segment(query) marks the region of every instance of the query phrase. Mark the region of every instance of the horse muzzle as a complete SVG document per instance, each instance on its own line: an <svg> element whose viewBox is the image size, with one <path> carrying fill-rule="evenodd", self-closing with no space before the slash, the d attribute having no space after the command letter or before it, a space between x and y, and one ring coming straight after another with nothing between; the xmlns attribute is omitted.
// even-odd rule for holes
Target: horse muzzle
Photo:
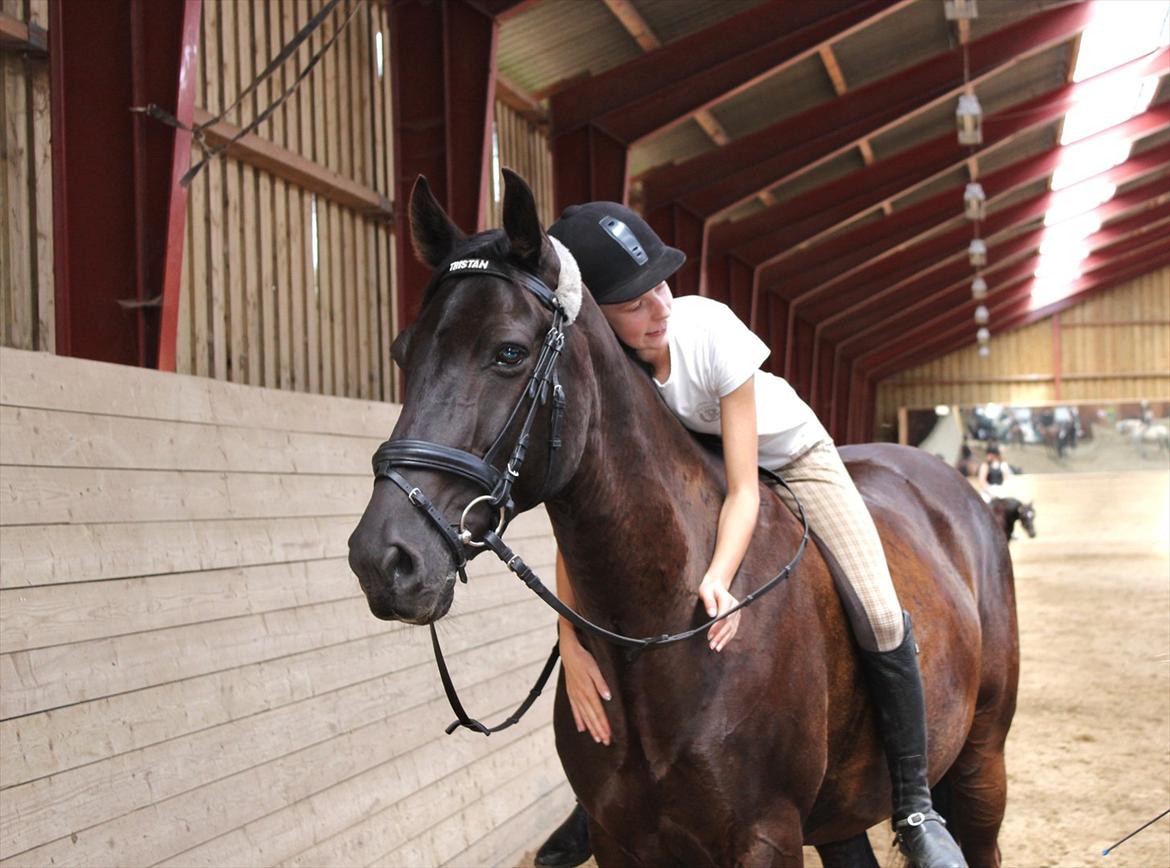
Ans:
<svg viewBox="0 0 1170 868"><path fill-rule="evenodd" d="M420 562L405 549L395 545L368 545L354 533L349 542L349 564L358 579L372 614L382 620L396 620L418 625L425 625L442 618L449 610L453 601L455 573L451 572L440 578L422 576L418 568Z"/></svg>

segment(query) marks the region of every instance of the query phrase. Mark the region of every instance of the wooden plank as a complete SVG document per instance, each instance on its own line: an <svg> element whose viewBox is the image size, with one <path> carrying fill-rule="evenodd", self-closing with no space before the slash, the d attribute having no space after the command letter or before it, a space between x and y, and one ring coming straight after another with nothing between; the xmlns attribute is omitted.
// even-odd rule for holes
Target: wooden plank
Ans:
<svg viewBox="0 0 1170 868"><path fill-rule="evenodd" d="M183 259L180 265L179 308L175 346L175 371L181 374L194 374L192 338L193 326L193 306L191 301L192 241L193 230L189 216L191 201L189 197L188 202L188 218L184 227L184 240Z"/></svg>
<svg viewBox="0 0 1170 868"><path fill-rule="evenodd" d="M227 289L228 359L228 378L233 382L247 382L245 299L244 294L245 277L244 270L246 236L243 225L243 200L246 188L243 183L244 166L233 161L224 161L226 184L225 198L227 215L224 247L226 255L225 282ZM221 5L221 67L223 82L222 100L225 107L237 99L241 86L238 71L238 53L236 27L236 4Z"/></svg>
<svg viewBox="0 0 1170 868"><path fill-rule="evenodd" d="M350 392L347 377L347 340L345 310L345 300L348 294L343 275L345 253L343 231L342 209L332 203L327 203L327 211L329 230L326 243L321 246L329 248L329 281L331 286L329 316L331 331L332 356L330 363L332 374L333 394L354 397Z"/></svg>
<svg viewBox="0 0 1170 868"><path fill-rule="evenodd" d="M293 431L388 437L396 422L401 407L385 403L293 394L187 376L0 347L0 367L5 372L0 382L0 405L60 410L87 413Z"/></svg>
<svg viewBox="0 0 1170 868"><path fill-rule="evenodd" d="M243 290L242 314L245 324L241 335L246 372L240 379L252 385L261 385L264 346L262 341L260 296L261 288L260 224L257 201L260 172L246 164L241 165L242 235L239 241ZM254 53L250 3L237 3L232 6L236 13L236 60L239 72L238 86L241 92L254 78ZM237 110L242 122L250 122L256 115L254 95L244 101Z"/></svg>
<svg viewBox="0 0 1170 868"><path fill-rule="evenodd" d="M209 216L208 212L209 178L206 170L193 180L190 190L189 213L188 219L190 238L187 254L190 265L190 287L192 314L190 324L193 353L193 373L202 377L211 376L213 372L211 350L213 339L210 327L210 294L208 260ZM197 148L191 157L193 161L199 157Z"/></svg>
<svg viewBox="0 0 1170 868"><path fill-rule="evenodd" d="M420 665L433 667L431 649L424 632L389 622L382 630L357 639L325 645L294 654L188 678L0 722L0 745L5 751L5 786L26 782L195 733ZM460 679L482 680L457 656L465 650L482 651L508 638L532 631L534 623L519 623L507 610L526 598L516 582L503 575L477 576L477 588L467 591L456 612L446 616L444 647L453 657ZM538 618L548 632L542 640L547 644L553 634L551 613ZM251 685L251 689L240 690L232 685Z"/></svg>
<svg viewBox="0 0 1170 868"><path fill-rule="evenodd" d="M64 588L58 585L0 590L0 653L30 650L272 611L360 597L360 589L344 557L320 561L302 561L231 569L86 583Z"/></svg>
<svg viewBox="0 0 1170 868"><path fill-rule="evenodd" d="M309 376L309 331L307 315L313 289L309 232L309 223L306 218L309 194L296 185L290 185L289 215L290 233L290 277L292 285L292 355L294 388L300 391L312 391ZM312 136L309 98L311 94L312 83L311 78L302 82L289 107L289 144L295 153L304 157L312 151ZM301 10L304 4L298 0L288 0L283 4L284 30L287 39L299 29ZM308 48L303 42L295 57L296 69L302 69Z"/></svg>
<svg viewBox="0 0 1170 868"><path fill-rule="evenodd" d="M229 379L228 358L228 322L226 260L224 246L227 228L224 215L228 210L225 197L225 161L215 159L206 167L208 201L206 222L208 238L207 261L208 266L209 328L211 341L210 376L220 380ZM220 23L221 4L217 2L205 2L203 8L203 68L207 106L210 111L218 113L222 106L223 71L220 43Z"/></svg>
<svg viewBox="0 0 1170 868"><path fill-rule="evenodd" d="M44 67L29 66L32 121L32 132L30 168L32 176L33 226L36 246L32 267L37 289L37 304L36 349L55 353L55 285L53 267L52 176L51 120L50 111L50 87L48 69ZM29 0L29 23L47 32L49 20L48 0Z"/></svg>
<svg viewBox="0 0 1170 868"><path fill-rule="evenodd" d="M290 272L290 225L289 216L292 191L285 179L275 176L273 182L275 249L275 303L278 353L276 359L276 383L282 389L293 389L292 340L291 324L293 295ZM277 55L288 37L284 35L290 4L284 2L267 6L270 57ZM296 106L295 100L289 100L273 115L273 141L279 147L288 148L289 126L293 121L291 115ZM272 78L273 99L292 83L295 74L287 62Z"/></svg>
<svg viewBox="0 0 1170 868"><path fill-rule="evenodd" d="M152 864L280 808L288 802L303 799L332 782L350 777L374 765L408 753L433 740L439 721L450 715L444 696L423 706L396 713L332 736L307 747L162 801L150 803L114 819L21 853L21 860L35 864L91 864L112 858L119 864ZM526 671L498 677L470 688L466 693L472 703L498 695L513 695L524 690L531 673ZM9 834L30 838L31 823L8 824ZM373 699L381 713L388 711L385 692ZM306 719L300 725L316 724L328 730L330 721ZM204 754L196 754L200 761L188 760L188 767L197 767L210 758ZM48 820L57 831L62 828L59 817ZM256 739L256 748L263 748L264 739ZM115 853L110 854L110 841L115 841ZM271 738L281 733L269 730L266 735ZM340 714L347 710L342 705L335 710Z"/></svg>
<svg viewBox="0 0 1170 868"><path fill-rule="evenodd" d="M206 570L296 560L345 556L348 537L360 516L356 513L336 516L244 519L154 521L148 524L97 523L66 525L27 525L6 527L0 537L0 586L7 588L101 580L196 570ZM532 564L551 562L551 555L534 558L517 546L552 539L548 520L542 508L517 517L508 528L507 539ZM487 568L488 561L475 561L475 574Z"/></svg>
<svg viewBox="0 0 1170 868"><path fill-rule="evenodd" d="M453 752L447 744L435 741L418 750L409 770L403 760L385 763L204 846L180 855L166 864L176 866L218 866L234 860L294 866L363 865L399 843L443 809L459 808L476 798L484 782L498 779L520 763L531 763L535 753L551 751L551 727L535 711L518 725L492 736L487 753L472 753L473 743L462 738ZM349 820L353 825L329 834ZM412 792L406 789L411 783L418 787Z"/></svg>
<svg viewBox="0 0 1170 868"><path fill-rule="evenodd" d="M364 356L363 333L360 328L361 318L359 310L364 301L363 275L357 245L358 222L353 213L343 209L339 215L342 227L342 234L339 240L343 246L345 331L345 346L347 395L354 398L369 398L361 374L362 369L361 360Z"/></svg>
<svg viewBox="0 0 1170 868"><path fill-rule="evenodd" d="M34 325L37 317L34 307L36 297L32 282L32 254L34 241L30 219L30 163L28 129L28 83L23 60L6 52L0 55L0 64L4 69L2 101L5 107L2 134L6 158L3 163L6 180L5 200L2 206L6 225L7 269L3 279L7 284L7 328L3 341L10 346L29 348L35 347Z"/></svg>
<svg viewBox="0 0 1170 868"><path fill-rule="evenodd" d="M523 853L539 844L565 817L576 801L555 756L526 770L524 781L516 780L506 791L492 792L489 817L503 815L509 808L515 812L508 816L465 850L446 861L447 865L489 864L514 865L504 854ZM525 800L526 807L517 811L513 803L515 799Z"/></svg>
<svg viewBox="0 0 1170 868"><path fill-rule="evenodd" d="M394 865L442 865L450 862L457 865L486 864L484 857L489 855L494 838L483 842L493 829L499 829L519 812L518 806L531 806L558 787L565 778L558 758L554 755L543 759L531 768L522 770L511 779L500 784L490 794L467 808L448 817L405 845L385 854L377 860L377 864ZM514 843L502 849L512 850Z"/></svg>
<svg viewBox="0 0 1170 868"><path fill-rule="evenodd" d="M58 523L91 523L105 521L161 521L244 518L344 515L359 513L368 499L372 481L364 475L293 476L272 474L104 469L36 468L0 466L0 498L4 504L3 526Z"/></svg>
<svg viewBox="0 0 1170 868"><path fill-rule="evenodd" d="M334 130L338 151L337 171L345 178L355 181L357 177L354 167L353 148L354 144L353 123L354 108L351 98L351 76L350 65L352 54L353 19L349 19L349 25L345 24L351 9L350 4L342 4L334 14L335 25L341 29L340 36L330 51L334 57L336 65L336 92L335 109L337 113Z"/></svg>

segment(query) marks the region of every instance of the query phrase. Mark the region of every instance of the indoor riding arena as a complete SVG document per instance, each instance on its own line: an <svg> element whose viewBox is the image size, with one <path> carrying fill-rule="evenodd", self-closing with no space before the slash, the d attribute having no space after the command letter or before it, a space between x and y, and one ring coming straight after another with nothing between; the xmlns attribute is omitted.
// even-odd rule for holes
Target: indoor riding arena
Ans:
<svg viewBox="0 0 1170 868"><path fill-rule="evenodd" d="M1170 0L0 0L0 866L858 866L907 866L894 834L952 833L969 866L1170 866ZM681 310L715 310L769 352L746 373L752 420L776 416L753 397L782 377L837 445L879 529L907 631L931 786L907 816L877 692L833 547L766 485L729 573L712 630L739 625L733 642L711 651L700 598L746 473L723 457L742 436L698 448L665 396ZM549 228L569 206L600 201L630 217L590 224L612 238L623 269L652 268L674 249L661 329L667 373L617 329L580 252ZM595 743L552 653L577 636L609 686L585 682L614 739ZM711 339L711 359L739 349Z"/></svg>

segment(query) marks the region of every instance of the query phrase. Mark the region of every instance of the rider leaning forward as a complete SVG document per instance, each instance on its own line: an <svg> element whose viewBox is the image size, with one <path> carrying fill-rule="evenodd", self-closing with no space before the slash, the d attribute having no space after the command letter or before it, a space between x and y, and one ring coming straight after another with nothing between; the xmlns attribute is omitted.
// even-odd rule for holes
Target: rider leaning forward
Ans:
<svg viewBox="0 0 1170 868"><path fill-rule="evenodd" d="M697 594L710 617L737 604L729 588L751 540L759 509L757 464L781 473L802 503L811 529L838 562L845 584L838 589L850 621L873 703L893 785L893 822L903 854L916 866L965 866L961 852L932 806L928 781L924 694L909 616L901 610L874 522L825 428L785 380L758 369L769 354L768 347L723 304L701 296L673 297L666 280L682 266L686 255L664 243L640 216L618 203L594 202L567 208L548 231L568 248L579 264L582 277L619 340L649 373L663 401L690 431L721 436L728 488L719 517L715 549ZM611 733L604 702L612 695L596 663L569 622L561 618L559 644L567 692L578 731L587 732L599 743L610 744ZM537 855L539 864L579 864L589 853L580 805ZM712 654L721 651L735 637L740 613L713 625L707 636ZM557 554L557 594L572 606L574 597L563 559ZM794 512L797 508L788 493L776 485L774 490Z"/></svg>

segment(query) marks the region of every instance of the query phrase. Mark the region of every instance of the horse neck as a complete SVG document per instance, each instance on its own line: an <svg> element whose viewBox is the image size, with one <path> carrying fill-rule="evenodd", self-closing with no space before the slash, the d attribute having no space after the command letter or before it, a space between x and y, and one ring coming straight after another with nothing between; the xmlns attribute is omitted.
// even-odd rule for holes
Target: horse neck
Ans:
<svg viewBox="0 0 1170 868"><path fill-rule="evenodd" d="M662 626L664 610L691 613L695 604L694 594L713 548L718 513L725 489L722 474L663 403L649 378L626 357L597 308L587 304L576 327L585 335L589 358L578 369L590 369L588 435L575 473L567 486L547 503L579 606L586 612L606 613L623 632L649 631Z"/></svg>

